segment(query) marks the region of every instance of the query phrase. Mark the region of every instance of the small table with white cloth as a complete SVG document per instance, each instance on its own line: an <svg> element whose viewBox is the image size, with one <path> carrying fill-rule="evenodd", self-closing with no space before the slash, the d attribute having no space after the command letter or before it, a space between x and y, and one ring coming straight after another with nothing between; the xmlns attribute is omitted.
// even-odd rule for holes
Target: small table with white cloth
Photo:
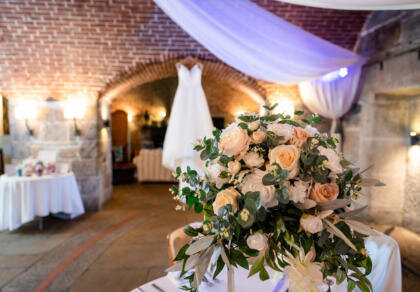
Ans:
<svg viewBox="0 0 420 292"><path fill-rule="evenodd" d="M23 224L34 220L35 216L44 217L50 214L65 214L72 219L84 213L85 212L76 180L73 173L58 174L39 176L22 177L3 175L0 178L0 230L15 230ZM40 220L41 225L43 220ZM42 229L42 224L39 228Z"/></svg>
<svg viewBox="0 0 420 292"><path fill-rule="evenodd" d="M371 273L368 277L372 284L374 292L401 292L402 288L401 275L401 267L399 247L395 240L388 236L378 232L376 236L370 236L366 241L366 249L372 260L373 264ZM235 291L262 291L285 292L288 288L288 280L280 274L275 275L273 270L267 268L270 274L270 279L266 281L260 281L257 274L247 279L249 271L239 268L235 270ZM155 292L162 291L166 292L181 291L179 283L175 273L168 273L168 275L157 279L132 290L131 292ZM218 275L217 280L212 280L208 283L202 283L199 288L199 291L206 291L210 292L227 291L227 273L226 268ZM344 281L340 286L335 285L331 287L333 292L346 292L348 287ZM327 291L327 287L322 291ZM353 291L359 291L357 288Z"/></svg>

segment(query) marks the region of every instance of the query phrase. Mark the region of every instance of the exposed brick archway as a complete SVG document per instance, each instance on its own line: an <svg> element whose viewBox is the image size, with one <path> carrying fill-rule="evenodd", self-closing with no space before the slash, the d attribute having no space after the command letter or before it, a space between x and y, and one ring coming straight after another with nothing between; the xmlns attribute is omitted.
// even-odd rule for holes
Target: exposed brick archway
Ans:
<svg viewBox="0 0 420 292"><path fill-rule="evenodd" d="M204 64L202 76L204 82L208 79L219 82L222 84L226 84L242 92L250 97L258 103L262 104L266 102L266 97L265 90L255 79L244 74L234 69L219 61L210 60L202 57L182 56L171 58L167 58L164 60L152 61L140 64L133 68L122 73L106 84L105 88L100 92L99 99L110 101L117 97L140 85L157 80L177 76L176 63L181 62L189 68L198 62Z"/></svg>

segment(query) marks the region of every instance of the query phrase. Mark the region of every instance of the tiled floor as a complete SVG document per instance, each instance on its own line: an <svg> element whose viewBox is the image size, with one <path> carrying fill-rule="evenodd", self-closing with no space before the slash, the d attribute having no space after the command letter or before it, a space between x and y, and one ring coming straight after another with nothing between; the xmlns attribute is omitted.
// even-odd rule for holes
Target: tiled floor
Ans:
<svg viewBox="0 0 420 292"><path fill-rule="evenodd" d="M163 275L168 263L167 257L166 234L176 228L202 218L191 212L178 212L174 210L175 204L168 191L169 185L163 184L147 184L142 186L136 185L117 186L114 190L114 199L100 211L86 214L72 221L63 221L51 217L45 220L45 229L41 233L37 228L37 222L30 223L13 232L0 232L0 292L13 291L20 292L33 291L67 259L72 258L85 244L93 243L71 262L49 282L44 291L99 291L103 292L122 291L129 291L143 283ZM417 291L420 284L417 274L420 269L420 261L416 251L420 246L420 237L403 229L375 226L382 231L388 231L400 244L403 259L404 273L404 291Z"/></svg>

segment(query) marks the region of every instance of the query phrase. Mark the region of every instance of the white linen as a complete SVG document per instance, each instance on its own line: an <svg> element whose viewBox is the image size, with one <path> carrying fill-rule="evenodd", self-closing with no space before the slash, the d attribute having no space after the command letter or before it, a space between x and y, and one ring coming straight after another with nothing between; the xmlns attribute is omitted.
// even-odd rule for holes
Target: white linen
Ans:
<svg viewBox="0 0 420 292"><path fill-rule="evenodd" d="M13 230L25 223L32 221L37 216L41 217L56 213L61 213L69 214L71 218L77 217L85 212L75 177L73 173L63 175L47 175L39 177L35 176L27 177L20 177L4 175L0 177L0 230L8 229Z"/></svg>
<svg viewBox="0 0 420 292"><path fill-rule="evenodd" d="M299 87L300 95L304 104L308 107L311 112L317 113L324 117L335 120L340 118L350 109L354 102L360 78L362 63L358 63L351 66L343 68L340 70L334 71L319 78L314 80L299 83Z"/></svg>
<svg viewBox="0 0 420 292"><path fill-rule="evenodd" d="M136 164L137 170L137 177L139 182L174 182L175 180L173 176L169 170L162 166L162 149L142 149L139 154L133 159L133 163Z"/></svg>
<svg viewBox="0 0 420 292"><path fill-rule="evenodd" d="M366 241L366 247L368 254L372 257L373 265L372 271L368 278L371 282L375 292L401 292L402 289L400 256L398 244L390 237L381 233L377 232L377 236L370 236ZM271 279L263 282L259 280L258 275L247 279L248 271L242 268L235 269L235 291L273 291L282 276L275 276ZM167 292L178 291L177 279L171 273L165 276L140 286L141 290L137 288L132 290L132 292L147 291L152 291L157 290L151 286L154 283ZM218 278L219 282L213 282L213 286L209 286L204 283L200 286L200 291L226 291L227 283L226 271L222 271ZM332 292L347 292L346 283L337 286L335 284L332 288ZM283 292L287 289L288 283L286 279L284 286L279 291ZM268 269L271 276L273 271ZM356 288L354 291L361 291Z"/></svg>
<svg viewBox="0 0 420 292"><path fill-rule="evenodd" d="M172 170L179 166L185 169L187 165L196 170L200 171L202 167L202 163L199 157L199 153L193 149L193 144L196 140L205 136L209 137L212 133L213 125L204 91L201 84L201 78L202 72L201 65L196 63L191 70L181 64L177 64L178 74L178 85L171 111L168 127L165 136L162 161L164 166Z"/></svg>
<svg viewBox="0 0 420 292"><path fill-rule="evenodd" d="M163 0L155 0L156 4L175 22L190 35L224 62L242 72L256 78L268 81L286 84L294 84L304 81L313 79L340 68L351 65L362 60L359 55L324 40L278 17L248 0L237 1L233 0L222 1L218 0L187 0L183 1Z"/></svg>
<svg viewBox="0 0 420 292"><path fill-rule="evenodd" d="M356 10L397 10L416 9L420 9L420 4L419 0L278 0L278 1L290 3L300 5L316 7L323 8L335 9Z"/></svg>

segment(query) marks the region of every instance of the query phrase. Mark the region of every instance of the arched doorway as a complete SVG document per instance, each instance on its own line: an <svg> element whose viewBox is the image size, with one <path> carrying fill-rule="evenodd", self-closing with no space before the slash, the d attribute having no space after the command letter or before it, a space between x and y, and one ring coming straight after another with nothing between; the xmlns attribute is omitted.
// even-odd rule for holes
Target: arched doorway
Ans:
<svg viewBox="0 0 420 292"><path fill-rule="evenodd" d="M128 116L126 112L121 110L118 110L111 113L111 132L113 153L115 162L129 162L129 143L128 120Z"/></svg>

